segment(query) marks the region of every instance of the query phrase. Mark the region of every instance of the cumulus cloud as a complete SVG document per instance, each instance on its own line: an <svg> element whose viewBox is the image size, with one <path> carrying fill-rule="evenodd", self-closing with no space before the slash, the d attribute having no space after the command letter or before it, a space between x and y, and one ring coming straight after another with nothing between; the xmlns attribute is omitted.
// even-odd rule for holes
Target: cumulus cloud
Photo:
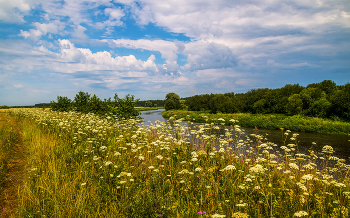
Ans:
<svg viewBox="0 0 350 218"><path fill-rule="evenodd" d="M118 39L116 40L102 40L100 41L106 42L110 44L110 46L117 47L122 47L134 49L143 49L151 51L157 51L161 53L162 57L162 58L166 59L166 63L162 65L159 66L160 69L165 71L162 72L174 72L178 71L179 67L178 68L177 57L178 59L177 52L178 48L175 42L168 41L164 40L154 40L140 39L136 40L124 39ZM177 42L178 46L179 46L180 42Z"/></svg>
<svg viewBox="0 0 350 218"><path fill-rule="evenodd" d="M187 48L185 52L188 56L188 63L183 66L182 69L189 70L198 70L214 68L230 68L236 66L237 62L236 58L231 49L227 46L213 42L209 43L205 42L187 44ZM195 47L199 47L196 50Z"/></svg>
<svg viewBox="0 0 350 218"><path fill-rule="evenodd" d="M112 57L111 53L107 52L107 51L92 53L90 49L82 48L76 48L73 43L68 40L59 40L60 48L60 52L58 55L64 63L71 63L69 69L62 68L67 71L61 71L64 72L68 72L73 73L77 71L99 71L103 70L123 72L134 71L152 71L156 72L157 70L156 64L154 62L155 58L152 54L147 61L137 60L134 55Z"/></svg>
<svg viewBox="0 0 350 218"><path fill-rule="evenodd" d="M20 34L17 35L20 36L21 36L25 38L29 38L36 41L37 40L39 40L43 35L47 35L48 33L64 35L67 34L67 31L64 31L65 27L65 23L58 20L56 20L52 22L44 23L34 22L33 25L37 28L35 29L31 29L28 31L26 31L20 30Z"/></svg>
<svg viewBox="0 0 350 218"><path fill-rule="evenodd" d="M36 27L36 29L41 31L43 35L46 35L48 33L64 35L68 32L64 31L65 27L65 23L60 21L61 20L54 20L54 21L46 23L42 23L36 22L32 24Z"/></svg>

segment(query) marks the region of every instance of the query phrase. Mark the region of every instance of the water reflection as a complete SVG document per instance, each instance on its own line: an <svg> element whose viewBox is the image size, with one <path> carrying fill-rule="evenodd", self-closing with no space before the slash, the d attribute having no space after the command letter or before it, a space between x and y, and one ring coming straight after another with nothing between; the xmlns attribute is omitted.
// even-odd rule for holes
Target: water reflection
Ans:
<svg viewBox="0 0 350 218"><path fill-rule="evenodd" d="M334 156L345 159L348 164L350 163L350 136L344 135L333 135L314 133L292 132L288 136L286 142L284 134L281 130L259 129L258 128L257 132L252 128L248 128L240 127L242 134L241 138L257 133L258 134L264 136L270 141L275 143L279 146L290 144L298 144L298 148L299 152L307 154L309 148L317 152L321 152L323 147L326 145L332 146L334 150ZM163 109L148 111L141 112L141 117L143 117L146 125L150 122L153 123L157 120L164 122L168 120L162 117L162 113ZM192 129L197 130L200 125L204 125L201 123L189 123L185 121L182 125L188 126ZM213 134L221 135L219 134L224 134L224 128L229 128L231 132L231 127L224 126L226 127L221 126L219 131ZM297 142L290 139L293 133L298 133ZM314 146L312 142L317 143Z"/></svg>

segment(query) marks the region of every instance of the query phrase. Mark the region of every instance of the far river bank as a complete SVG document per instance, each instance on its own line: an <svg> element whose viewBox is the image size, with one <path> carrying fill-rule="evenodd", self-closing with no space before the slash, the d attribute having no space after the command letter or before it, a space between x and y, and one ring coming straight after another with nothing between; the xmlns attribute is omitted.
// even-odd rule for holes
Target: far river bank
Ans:
<svg viewBox="0 0 350 218"><path fill-rule="evenodd" d="M187 121L202 123L208 123L221 124L229 126L234 124L239 125L242 127L246 127L270 129L278 130L282 128L300 132L312 132L325 134L350 135L350 122L338 121L313 117L301 116L302 115L289 116L281 114L252 114L246 113L224 114L219 113L213 114L191 111L181 111L179 110L175 111L169 110L171 111L163 111L161 115L165 118L176 117L176 119L182 118ZM238 122L233 122L233 120L238 120Z"/></svg>

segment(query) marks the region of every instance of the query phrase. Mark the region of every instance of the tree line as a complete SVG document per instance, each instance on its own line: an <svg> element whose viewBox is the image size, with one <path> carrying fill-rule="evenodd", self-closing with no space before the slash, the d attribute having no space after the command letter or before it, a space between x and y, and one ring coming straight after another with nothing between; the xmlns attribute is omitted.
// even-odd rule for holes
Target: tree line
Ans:
<svg viewBox="0 0 350 218"><path fill-rule="evenodd" d="M138 107L164 107L165 100L147 100L143 101L138 101L136 105Z"/></svg>
<svg viewBox="0 0 350 218"><path fill-rule="evenodd" d="M350 84L338 85L331 80L325 80L319 83L313 83L304 87L297 84L292 85L288 84L281 88L273 89L265 88L253 89L245 93L236 93L231 92L223 94L206 94L189 97L185 103L189 111L208 111L211 113L254 113L269 114L271 113L293 115L304 115L316 117L350 120Z"/></svg>
<svg viewBox="0 0 350 218"><path fill-rule="evenodd" d="M135 99L134 95L127 95L123 98L118 97L117 93L115 93L113 101L111 98L102 100L95 95L92 96L87 92L80 91L72 100L65 96L57 96L57 101L51 101L51 110L56 111L64 112L69 111L75 111L83 113L94 113L100 115L110 114L111 115L118 115L118 117L126 119L139 116L139 111L134 108L139 99Z"/></svg>

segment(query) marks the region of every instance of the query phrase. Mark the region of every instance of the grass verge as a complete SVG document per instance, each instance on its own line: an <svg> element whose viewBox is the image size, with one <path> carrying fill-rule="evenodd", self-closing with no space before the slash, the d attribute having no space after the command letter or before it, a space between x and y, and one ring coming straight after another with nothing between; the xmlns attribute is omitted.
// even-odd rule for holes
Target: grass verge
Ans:
<svg viewBox="0 0 350 218"><path fill-rule="evenodd" d="M164 107L135 107L136 110L141 111L156 110L163 108Z"/></svg>

